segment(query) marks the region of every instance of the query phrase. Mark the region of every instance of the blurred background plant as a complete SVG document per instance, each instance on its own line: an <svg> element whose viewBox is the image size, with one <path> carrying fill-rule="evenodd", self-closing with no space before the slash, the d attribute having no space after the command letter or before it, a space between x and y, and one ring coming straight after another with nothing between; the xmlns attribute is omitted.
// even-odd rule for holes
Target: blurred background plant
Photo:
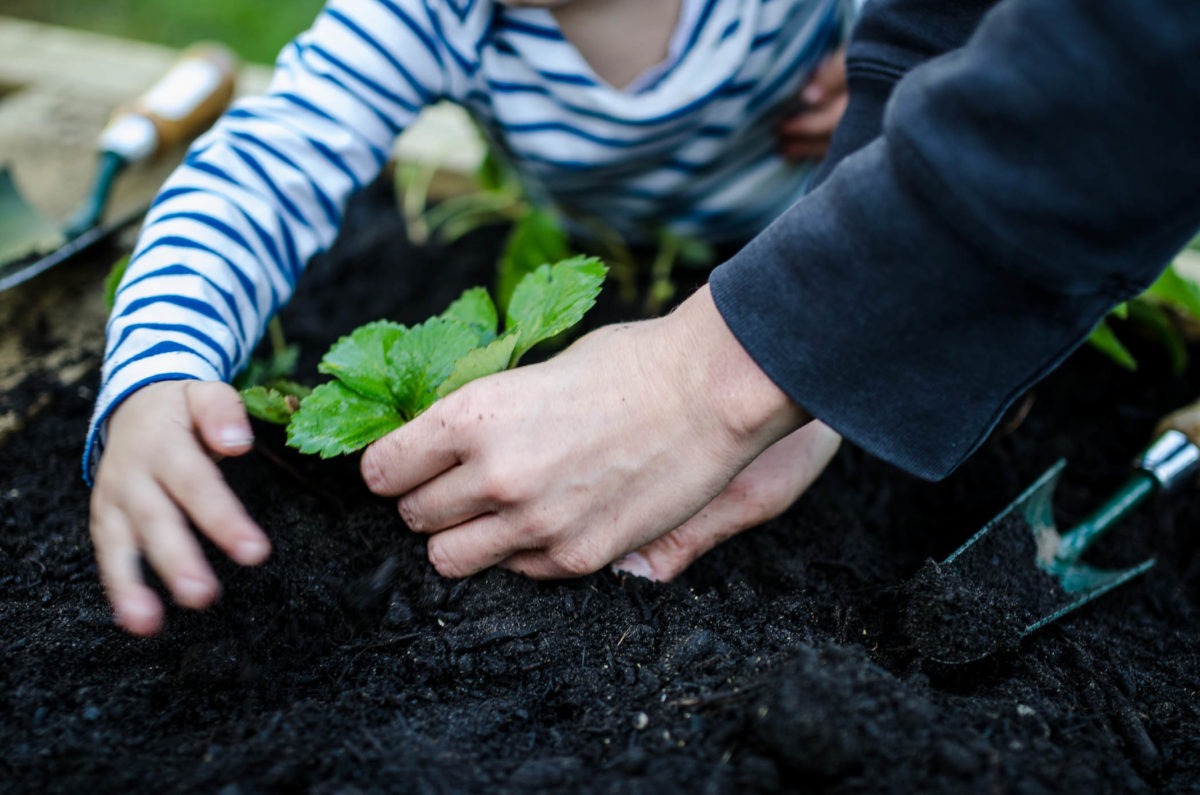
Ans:
<svg viewBox="0 0 1200 795"><path fill-rule="evenodd" d="M1182 373L1189 367L1189 343L1200 341L1200 234L1178 255L1158 280L1141 295L1117 307L1092 333L1089 342L1126 370L1137 370L1138 362L1125 341L1134 336L1155 338L1163 345L1176 373Z"/></svg>
<svg viewBox="0 0 1200 795"><path fill-rule="evenodd" d="M323 4L323 0L203 0L195 3L176 0L10 0L0 0L0 14L178 47L182 47L202 39L218 40L233 48L247 62L272 63L277 53L288 40L309 26Z"/></svg>

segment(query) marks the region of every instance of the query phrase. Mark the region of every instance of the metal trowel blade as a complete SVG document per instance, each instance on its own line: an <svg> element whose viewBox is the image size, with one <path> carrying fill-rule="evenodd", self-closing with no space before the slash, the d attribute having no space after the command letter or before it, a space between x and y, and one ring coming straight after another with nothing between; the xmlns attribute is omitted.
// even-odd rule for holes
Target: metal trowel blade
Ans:
<svg viewBox="0 0 1200 795"><path fill-rule="evenodd" d="M0 166L0 264L21 260L42 253L55 250L66 242L62 230L26 201L20 193L7 166Z"/></svg>

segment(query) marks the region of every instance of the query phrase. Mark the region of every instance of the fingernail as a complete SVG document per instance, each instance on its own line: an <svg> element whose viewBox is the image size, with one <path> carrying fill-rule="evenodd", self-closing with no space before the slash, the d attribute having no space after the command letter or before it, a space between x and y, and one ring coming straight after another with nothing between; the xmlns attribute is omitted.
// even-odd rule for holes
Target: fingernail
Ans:
<svg viewBox="0 0 1200 795"><path fill-rule="evenodd" d="M154 617L155 611L152 605L148 604L145 600L136 598L125 600L114 608L114 618L117 624L122 625L130 623L138 625Z"/></svg>
<svg viewBox="0 0 1200 795"><path fill-rule="evenodd" d="M236 426L231 426L220 430L219 437L221 444L228 447L248 447L254 444L254 436L248 429Z"/></svg>
<svg viewBox="0 0 1200 795"><path fill-rule="evenodd" d="M234 548L234 554L237 561L244 565L252 565L257 563L264 559L268 553L269 547L263 540L247 538L237 541Z"/></svg>
<svg viewBox="0 0 1200 795"><path fill-rule="evenodd" d="M818 84L810 84L803 89L802 98L806 103L815 104L821 101L824 97L824 89Z"/></svg>
<svg viewBox="0 0 1200 795"><path fill-rule="evenodd" d="M637 552L631 552L612 564L611 567L614 572L637 576L652 580L656 579L651 565L645 556Z"/></svg>
<svg viewBox="0 0 1200 795"><path fill-rule="evenodd" d="M177 581L175 587L175 593L180 602L186 605L201 604L207 601L211 595L211 588L208 583L203 580L194 577L184 576Z"/></svg>

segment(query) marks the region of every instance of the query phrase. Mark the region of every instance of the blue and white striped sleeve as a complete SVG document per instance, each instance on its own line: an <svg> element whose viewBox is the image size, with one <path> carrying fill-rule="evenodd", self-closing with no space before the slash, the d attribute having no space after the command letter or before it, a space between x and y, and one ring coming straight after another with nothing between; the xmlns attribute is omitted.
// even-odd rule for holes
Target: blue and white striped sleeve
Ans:
<svg viewBox="0 0 1200 795"><path fill-rule="evenodd" d="M229 380L244 366L270 318L288 298L305 263L334 240L347 198L378 174L398 133L428 104L443 96L446 81L444 47L437 34L441 30L424 0L332 0L310 30L284 48L267 95L239 102L194 147L160 192L149 214L109 319L101 386L87 439L84 461L85 480L91 482L105 422L114 408L133 391L156 381L186 379Z"/></svg>

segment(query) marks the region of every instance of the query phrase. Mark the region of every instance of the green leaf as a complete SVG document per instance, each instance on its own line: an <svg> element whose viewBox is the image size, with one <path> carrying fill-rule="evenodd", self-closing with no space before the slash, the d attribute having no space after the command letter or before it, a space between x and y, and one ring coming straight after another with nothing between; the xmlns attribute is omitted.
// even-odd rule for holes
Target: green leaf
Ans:
<svg viewBox="0 0 1200 795"><path fill-rule="evenodd" d="M243 402L249 415L258 419L275 424L287 425L299 405L299 401L296 396L286 394L281 391L263 386L254 386L240 391Z"/></svg>
<svg viewBox="0 0 1200 795"><path fill-rule="evenodd" d="M130 260L130 256L126 255L115 262L106 277L104 283L104 297L106 308L111 312L115 303L115 298L121 281L128 267Z"/></svg>
<svg viewBox="0 0 1200 795"><path fill-rule="evenodd" d="M437 389L453 371L456 362L479 345L479 335L477 329L457 320L440 317L435 317L410 329L388 351L387 357L390 371L390 384L395 406L404 417L411 419L428 407L437 397Z"/></svg>
<svg viewBox="0 0 1200 795"><path fill-rule="evenodd" d="M516 287L524 277L542 265L559 261L569 256L567 237L557 216L541 210L532 210L515 224L509 236L500 260L496 291L498 307L506 308Z"/></svg>
<svg viewBox="0 0 1200 795"><path fill-rule="evenodd" d="M389 365L387 353L408 331L405 326L388 321L378 321L356 328L351 334L338 340L325 355L318 367L319 372L334 376L351 389L366 397L380 402L391 403L393 399L391 369Z"/></svg>
<svg viewBox="0 0 1200 795"><path fill-rule="evenodd" d="M706 268L712 266L716 258L716 250L712 245L698 238L688 236L674 235L677 240L678 250L677 258L682 265L695 268Z"/></svg>
<svg viewBox="0 0 1200 795"><path fill-rule="evenodd" d="M519 339L517 333L506 333L486 346L477 348L458 360L448 378L440 384L437 390L437 397L441 398L473 380L502 371L508 367Z"/></svg>
<svg viewBox="0 0 1200 795"><path fill-rule="evenodd" d="M265 358L254 358L249 361L244 369L234 378L233 383L239 389L247 389L257 386L269 386L292 375L295 371L299 356L299 346L289 345Z"/></svg>
<svg viewBox="0 0 1200 795"><path fill-rule="evenodd" d="M1193 281L1185 277L1173 266L1169 266L1152 285L1148 288L1144 294L1164 303L1196 319L1200 319L1200 287Z"/></svg>
<svg viewBox="0 0 1200 795"><path fill-rule="evenodd" d="M1111 327L1106 320L1102 320L1095 328L1089 337L1088 342L1123 368L1132 371L1137 369L1136 361L1130 352L1120 341Z"/></svg>
<svg viewBox="0 0 1200 795"><path fill-rule="evenodd" d="M506 330L518 330L520 338L512 360L512 365L537 343L550 338L575 325L594 304L603 284L607 268L598 258L578 256L550 265L543 265L523 279L513 292L506 318Z"/></svg>
<svg viewBox="0 0 1200 795"><path fill-rule="evenodd" d="M499 191L505 189L511 179L508 168L496 153L494 147L488 146L485 155L476 173L476 179L482 189L486 191Z"/></svg>
<svg viewBox="0 0 1200 795"><path fill-rule="evenodd" d="M392 406L376 401L350 389L338 381L331 381L315 388L292 416L288 429L288 445L306 454L319 454L323 459L356 451L364 447L404 424L404 419Z"/></svg>
<svg viewBox="0 0 1200 795"><path fill-rule="evenodd" d="M293 396L300 400L308 396L313 391L310 387L285 379L278 379L264 386L286 396Z"/></svg>
<svg viewBox="0 0 1200 795"><path fill-rule="evenodd" d="M459 321L477 329L479 333L478 345L487 345L496 338L498 325L498 314L495 305L485 289L480 286L466 290L440 317Z"/></svg>

